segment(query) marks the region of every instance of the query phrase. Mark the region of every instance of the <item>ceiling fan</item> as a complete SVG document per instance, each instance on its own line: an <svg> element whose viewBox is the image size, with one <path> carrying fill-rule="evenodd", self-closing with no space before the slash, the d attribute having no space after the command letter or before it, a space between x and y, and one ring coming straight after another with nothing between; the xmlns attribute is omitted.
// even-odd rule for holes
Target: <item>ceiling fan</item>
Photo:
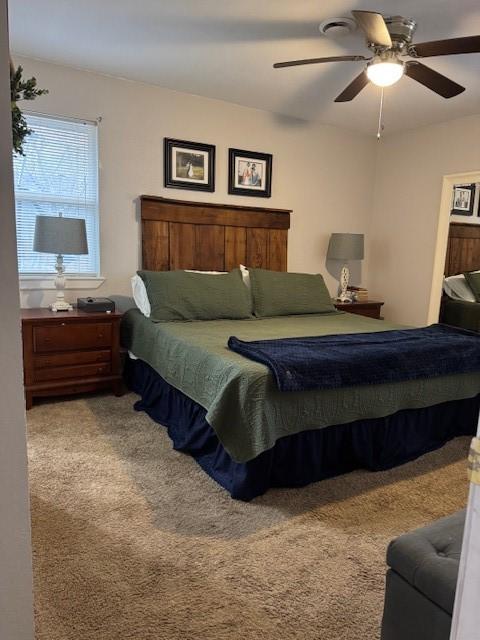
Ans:
<svg viewBox="0 0 480 640"><path fill-rule="evenodd" d="M413 44L412 38L417 26L416 20L399 16L387 17L375 12L355 10L352 13L357 24L366 37L367 45L374 56L353 55L335 56L282 62L274 64L274 68L280 68L311 64L347 61L355 62L360 61L367 62L366 68L357 76L335 100L335 102L348 102L357 96L370 82L381 87L390 86L397 82L404 74L445 98L451 98L463 92L466 88L418 61L417 59L437 56L474 53L480 53L480 36L463 37ZM402 57L409 57L414 59L403 61Z"/></svg>

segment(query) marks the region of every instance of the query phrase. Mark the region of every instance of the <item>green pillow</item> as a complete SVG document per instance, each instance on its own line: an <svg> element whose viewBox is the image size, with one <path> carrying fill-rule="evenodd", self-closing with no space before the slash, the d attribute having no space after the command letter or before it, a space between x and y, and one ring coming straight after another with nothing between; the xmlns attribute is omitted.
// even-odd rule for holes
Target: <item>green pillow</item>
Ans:
<svg viewBox="0 0 480 640"><path fill-rule="evenodd" d="M137 271L144 282L151 307L151 319L155 321L230 319L252 318L250 293L243 282L239 268L232 271L224 274L206 274L181 271Z"/></svg>
<svg viewBox="0 0 480 640"><path fill-rule="evenodd" d="M254 312L257 317L263 317L320 313L330 312L335 310L329 293L324 282L323 277L319 274L310 274L279 272L260 269L249 269L254 308Z"/></svg>
<svg viewBox="0 0 480 640"><path fill-rule="evenodd" d="M480 302L480 271L473 272L467 272L463 274L475 298L476 302Z"/></svg>

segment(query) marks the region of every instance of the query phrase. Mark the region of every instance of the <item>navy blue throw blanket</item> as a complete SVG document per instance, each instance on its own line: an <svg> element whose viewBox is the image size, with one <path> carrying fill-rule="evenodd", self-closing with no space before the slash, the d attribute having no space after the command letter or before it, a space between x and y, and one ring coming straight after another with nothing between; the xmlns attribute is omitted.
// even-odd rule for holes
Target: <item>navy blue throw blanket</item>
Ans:
<svg viewBox="0 0 480 640"><path fill-rule="evenodd" d="M265 364L270 368L280 391L296 391L316 389L329 389L360 385L389 383L454 374L480 372L480 336L476 333L446 325L436 324L425 328L351 334L250 341L243 341L233 336L228 339L228 348L252 360Z"/></svg>

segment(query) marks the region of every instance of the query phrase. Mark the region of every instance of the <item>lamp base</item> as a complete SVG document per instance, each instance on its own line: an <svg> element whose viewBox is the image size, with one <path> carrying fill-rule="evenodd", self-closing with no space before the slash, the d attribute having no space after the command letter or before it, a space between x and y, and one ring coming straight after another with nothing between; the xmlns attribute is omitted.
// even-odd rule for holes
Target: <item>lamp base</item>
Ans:
<svg viewBox="0 0 480 640"><path fill-rule="evenodd" d="M352 302L351 296L347 292L349 282L350 274L348 266L345 264L341 270L340 281L340 294L337 298L337 300L343 303Z"/></svg>
<svg viewBox="0 0 480 640"><path fill-rule="evenodd" d="M73 306L63 300L58 300L50 305L49 306L50 310L54 312L62 312L73 311Z"/></svg>
<svg viewBox="0 0 480 640"><path fill-rule="evenodd" d="M63 256L58 254L55 267L57 274L55 281L55 285L57 293L56 296L56 301L48 307L54 312L64 312L73 311L73 306L64 300L64 292L66 281L64 274Z"/></svg>

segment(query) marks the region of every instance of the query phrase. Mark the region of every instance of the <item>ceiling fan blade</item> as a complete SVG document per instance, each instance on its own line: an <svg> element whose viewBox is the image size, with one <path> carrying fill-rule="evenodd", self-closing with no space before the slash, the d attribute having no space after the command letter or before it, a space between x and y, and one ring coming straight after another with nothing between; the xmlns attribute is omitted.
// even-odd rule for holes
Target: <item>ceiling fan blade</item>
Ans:
<svg viewBox="0 0 480 640"><path fill-rule="evenodd" d="M383 16L379 13L357 10L353 10L352 13L358 25L365 34L368 42L384 47L388 48L392 47L392 40Z"/></svg>
<svg viewBox="0 0 480 640"><path fill-rule="evenodd" d="M357 76L335 100L335 102L347 102L353 100L365 87L369 82L368 77L365 70L362 73Z"/></svg>
<svg viewBox="0 0 480 640"><path fill-rule="evenodd" d="M464 87L455 82L443 75L417 61L410 61L405 64L405 74L431 90L445 98L451 98L465 91Z"/></svg>
<svg viewBox="0 0 480 640"><path fill-rule="evenodd" d="M409 54L415 57L429 57L447 55L463 54L476 53L480 53L480 36L471 36L469 37L464 37L442 40L414 44L409 47Z"/></svg>
<svg viewBox="0 0 480 640"><path fill-rule="evenodd" d="M365 57L361 55L346 55L344 56L339 56L316 58L299 60L276 63L272 66L275 68L280 68L312 64L333 62L348 61L365 61L371 59Z"/></svg>

